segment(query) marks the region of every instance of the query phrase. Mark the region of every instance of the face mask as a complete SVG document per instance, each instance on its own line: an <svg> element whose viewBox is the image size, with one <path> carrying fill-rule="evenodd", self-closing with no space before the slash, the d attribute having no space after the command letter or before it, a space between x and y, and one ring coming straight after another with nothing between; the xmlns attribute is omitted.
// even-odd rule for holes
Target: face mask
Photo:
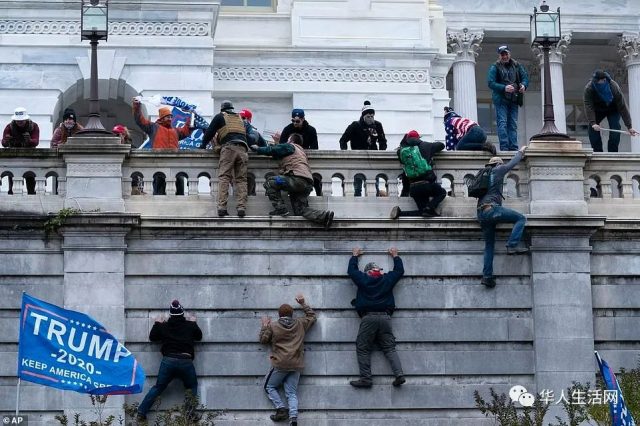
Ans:
<svg viewBox="0 0 640 426"><path fill-rule="evenodd" d="M365 124L369 125L373 125L375 120L374 121L374 117L370 115L366 115L365 117L364 115L364 120Z"/></svg>
<svg viewBox="0 0 640 426"><path fill-rule="evenodd" d="M66 123L64 123L64 127L68 130L71 130L75 125L75 123L70 123L72 124Z"/></svg>
<svg viewBox="0 0 640 426"><path fill-rule="evenodd" d="M381 270L371 270L367 272L368 275L372 277L377 278L382 277L383 274Z"/></svg>

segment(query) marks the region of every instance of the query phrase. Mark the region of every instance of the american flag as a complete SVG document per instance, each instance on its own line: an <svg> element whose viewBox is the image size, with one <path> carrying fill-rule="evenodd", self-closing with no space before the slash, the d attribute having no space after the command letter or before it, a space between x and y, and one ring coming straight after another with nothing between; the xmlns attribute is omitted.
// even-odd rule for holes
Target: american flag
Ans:
<svg viewBox="0 0 640 426"><path fill-rule="evenodd" d="M455 150L459 141L473 125L478 125L475 121L463 117L452 111L445 115L444 123L446 135L445 139L446 145L446 150Z"/></svg>

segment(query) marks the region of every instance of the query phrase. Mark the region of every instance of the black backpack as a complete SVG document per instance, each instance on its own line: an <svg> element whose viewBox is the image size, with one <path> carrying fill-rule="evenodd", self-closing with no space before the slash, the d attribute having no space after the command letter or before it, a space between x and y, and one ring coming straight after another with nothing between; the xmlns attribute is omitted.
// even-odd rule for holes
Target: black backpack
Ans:
<svg viewBox="0 0 640 426"><path fill-rule="evenodd" d="M493 168L488 166L479 171L475 176L470 176L465 178L464 181L467 186L468 190L468 196L480 199L487 193L490 185L490 181L491 173Z"/></svg>

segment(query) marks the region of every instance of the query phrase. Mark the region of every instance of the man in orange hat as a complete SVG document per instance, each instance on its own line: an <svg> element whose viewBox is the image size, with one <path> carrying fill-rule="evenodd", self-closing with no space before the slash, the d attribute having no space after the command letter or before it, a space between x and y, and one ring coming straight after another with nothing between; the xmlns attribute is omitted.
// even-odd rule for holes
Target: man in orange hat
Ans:
<svg viewBox="0 0 640 426"><path fill-rule="evenodd" d="M151 143L152 149L173 149L177 150L179 147L178 141L191 135L190 122L190 116L183 127L177 128L172 127L172 119L173 117L171 108L166 106L159 108L159 118L153 123L141 114L141 102L137 97L133 97L133 113L136 123L148 136ZM166 195L165 188L166 184L163 177L154 178L153 185L154 191L154 195ZM180 195L184 194L184 185L182 179L176 179L176 195Z"/></svg>

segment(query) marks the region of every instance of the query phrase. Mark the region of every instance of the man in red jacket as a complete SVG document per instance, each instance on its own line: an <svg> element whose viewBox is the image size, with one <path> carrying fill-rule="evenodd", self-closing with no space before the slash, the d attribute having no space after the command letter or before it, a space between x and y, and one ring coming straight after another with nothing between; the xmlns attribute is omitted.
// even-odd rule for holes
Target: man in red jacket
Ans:
<svg viewBox="0 0 640 426"><path fill-rule="evenodd" d="M297 388L301 372L304 366L304 338L307 331L316 321L316 316L312 308L305 303L304 297L300 292L295 299L301 306L305 313L305 317L293 319L293 308L287 304L281 305L278 312L279 316L278 321L272 324L270 317L263 317L259 338L262 344L271 344L271 353L270 358L272 367L265 379L264 389L277 410L269 417L276 422L289 420L289 424L297 426L298 409ZM278 387L283 384L289 407L288 412L278 392Z"/></svg>
<svg viewBox="0 0 640 426"><path fill-rule="evenodd" d="M20 107L16 108L12 117L12 121L5 127L2 138L2 146L9 148L34 148L38 146L39 142L39 128L37 124L31 120L25 108ZM27 193L32 195L35 194L35 176L27 175L25 178L26 181ZM9 194L13 194L12 188L13 184L13 177L9 174Z"/></svg>
<svg viewBox="0 0 640 426"><path fill-rule="evenodd" d="M197 396L198 383L195 368L193 364L194 354L194 342L202 340L202 331L197 325L195 317L190 317L189 320L185 319L183 308L178 300L173 300L170 306L170 315L167 321L162 318L157 318L149 334L149 339L153 342L160 342L163 356L159 370L156 384L151 388L138 408L138 421L146 421L147 414L158 396L162 393L173 379L180 378L185 388L189 391L193 397ZM188 409L192 417L196 417L194 411L196 407L190 405L192 400L187 399Z"/></svg>

